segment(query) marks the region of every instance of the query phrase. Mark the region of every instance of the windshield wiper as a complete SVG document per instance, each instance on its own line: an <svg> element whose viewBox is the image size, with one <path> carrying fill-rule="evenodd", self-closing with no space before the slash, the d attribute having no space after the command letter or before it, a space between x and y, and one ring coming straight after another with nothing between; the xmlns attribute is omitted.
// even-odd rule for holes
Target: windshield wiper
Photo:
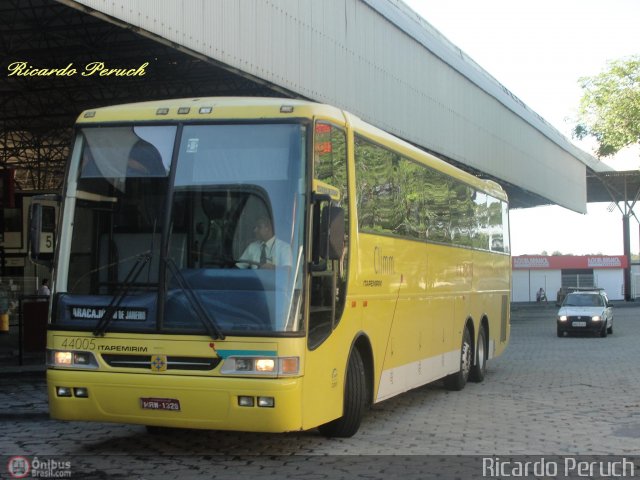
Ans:
<svg viewBox="0 0 640 480"><path fill-rule="evenodd" d="M179 270L172 258L167 258L165 261L171 272L175 277L179 286L184 293L188 301L194 309L196 314L212 339L216 340L217 339L224 340L225 337L214 318L207 311L202 304L200 300L189 285L187 281Z"/></svg>
<svg viewBox="0 0 640 480"><path fill-rule="evenodd" d="M149 262L152 257L152 251L147 251L137 257L135 262L129 271L119 292L113 298L105 310L97 325L93 335L103 337L108 326L113 319L115 313L120 306L124 298L129 292L147 263Z"/></svg>

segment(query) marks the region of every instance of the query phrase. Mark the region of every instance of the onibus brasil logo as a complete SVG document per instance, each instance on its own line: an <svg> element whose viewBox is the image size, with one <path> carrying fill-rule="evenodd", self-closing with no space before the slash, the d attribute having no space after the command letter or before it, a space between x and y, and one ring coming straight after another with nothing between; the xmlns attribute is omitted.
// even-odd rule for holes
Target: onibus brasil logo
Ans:
<svg viewBox="0 0 640 480"><path fill-rule="evenodd" d="M25 478L30 473L31 469L30 462L26 457L20 456L15 456L10 458L7 465L7 469L12 478Z"/></svg>
<svg viewBox="0 0 640 480"><path fill-rule="evenodd" d="M7 470L11 478L20 479L28 477L31 473L31 477L46 478L71 478L71 462L52 459L41 460L35 457L31 460L23 456L14 456L9 458L7 465Z"/></svg>

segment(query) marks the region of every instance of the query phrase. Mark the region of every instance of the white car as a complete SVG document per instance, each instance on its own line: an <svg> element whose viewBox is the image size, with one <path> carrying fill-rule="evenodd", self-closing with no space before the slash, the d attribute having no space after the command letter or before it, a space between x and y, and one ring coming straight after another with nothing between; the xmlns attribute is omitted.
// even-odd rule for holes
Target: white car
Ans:
<svg viewBox="0 0 640 480"><path fill-rule="evenodd" d="M569 293L565 298L558 313L557 320L557 335L561 337L568 333L594 333L604 337L613 332L613 309L604 290L593 290L591 291L582 291Z"/></svg>

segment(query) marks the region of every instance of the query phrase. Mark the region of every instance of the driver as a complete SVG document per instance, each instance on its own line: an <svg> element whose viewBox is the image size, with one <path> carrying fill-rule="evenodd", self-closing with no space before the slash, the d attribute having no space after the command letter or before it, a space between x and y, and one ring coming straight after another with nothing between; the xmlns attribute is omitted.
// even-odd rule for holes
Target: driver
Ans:
<svg viewBox="0 0 640 480"><path fill-rule="evenodd" d="M285 242L275 237L271 220L268 216L262 216L258 218L254 227L254 233L256 240L248 245L242 254L237 265L238 268L249 268L272 269L278 266L286 266L291 267L292 263L291 251L289 245ZM242 263L243 260L253 263Z"/></svg>

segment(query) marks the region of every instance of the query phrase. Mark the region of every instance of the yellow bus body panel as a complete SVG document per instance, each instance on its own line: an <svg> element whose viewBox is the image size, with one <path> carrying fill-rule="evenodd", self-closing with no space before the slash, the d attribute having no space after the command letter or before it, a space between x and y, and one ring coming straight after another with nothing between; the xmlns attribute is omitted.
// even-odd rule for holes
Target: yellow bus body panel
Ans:
<svg viewBox="0 0 640 480"><path fill-rule="evenodd" d="M84 420L191 428L220 429L273 432L300 430L302 426L301 396L304 367L304 338L280 339L244 339L227 337L226 341L216 341L200 336L107 333L105 337L93 337L89 332L67 332L49 331L47 348L56 350L91 351L98 361L99 369L93 370L50 368L47 372L50 411L52 418L68 420ZM249 377L222 375L219 367L209 371L171 370L155 372L148 368L111 367L104 359L105 354L133 354L148 356L155 354L199 358L216 358L234 355L247 356L279 356L300 358L300 372L299 376L278 378L253 376ZM141 408L142 398L178 399L181 411L151 410ZM88 389L88 398L60 397L56 395L56 387L83 388ZM257 400L255 407L239 407L238 396L250 396ZM274 397L274 407L257 407L258 396Z"/></svg>
<svg viewBox="0 0 640 480"><path fill-rule="evenodd" d="M196 376L93 372L49 369L47 373L50 415L53 419L127 423L173 427L266 432L283 432L301 429L301 382L299 378L282 379L229 378ZM180 411L153 410L143 409L141 403L143 398L178 399L180 406ZM256 397L265 396L274 397L275 407L242 407L237 404L239 395ZM61 386L87 388L89 398L61 397L56 396L56 388Z"/></svg>
<svg viewBox="0 0 640 480"><path fill-rule="evenodd" d="M359 319L360 313L358 309L351 306L348 300L340 322L332 334L319 346L314 350L306 352L305 365L305 373L303 395L303 425L306 430L321 425L341 416L343 411L344 391L347 367L354 340L359 335L364 335Z"/></svg>
<svg viewBox="0 0 640 480"><path fill-rule="evenodd" d="M482 319L488 323L489 359L498 356L505 349L509 337L508 304L510 286L509 267L509 256L398 239L360 233L358 240L358 266L349 296L362 306L363 328L372 342L375 374L374 399L380 401L407 390L434 381L458 370L462 335L467 322L471 322L475 343Z"/></svg>

